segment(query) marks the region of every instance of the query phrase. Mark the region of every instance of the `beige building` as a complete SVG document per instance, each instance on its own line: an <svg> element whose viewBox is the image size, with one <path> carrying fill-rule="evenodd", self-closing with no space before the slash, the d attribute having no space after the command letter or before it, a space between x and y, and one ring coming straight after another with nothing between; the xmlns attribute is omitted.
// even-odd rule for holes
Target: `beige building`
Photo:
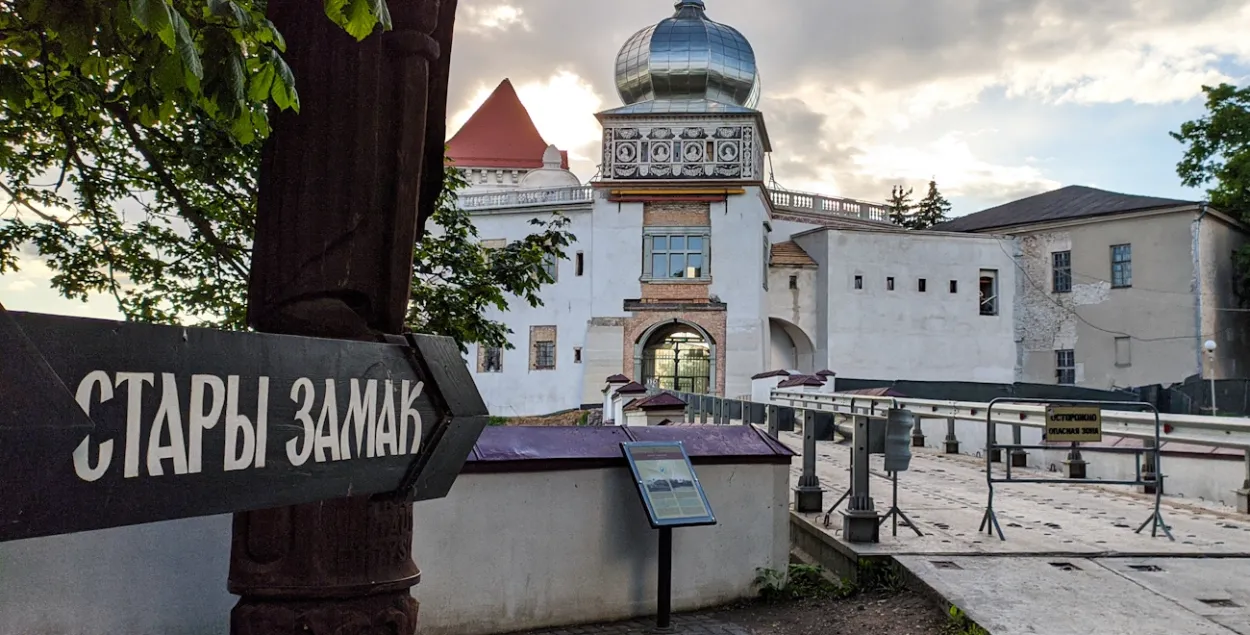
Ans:
<svg viewBox="0 0 1250 635"><path fill-rule="evenodd" d="M1246 375L1250 345L1246 314L1235 291L1231 254L1247 240L1245 225L1203 203L1115 193L1082 186L1069 186L949 221L933 228L943 231L989 233L1016 237L1016 331L1019 378L1026 382L1071 384L1104 389L1177 382L1197 373L1210 377L1204 342L1215 340L1214 377L1222 378Z"/></svg>

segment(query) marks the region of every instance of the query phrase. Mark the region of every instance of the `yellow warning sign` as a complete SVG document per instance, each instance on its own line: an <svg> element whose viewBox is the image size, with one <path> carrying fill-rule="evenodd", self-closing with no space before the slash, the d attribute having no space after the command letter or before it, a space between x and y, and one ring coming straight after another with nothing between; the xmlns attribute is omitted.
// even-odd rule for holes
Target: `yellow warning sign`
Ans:
<svg viewBox="0 0 1250 635"><path fill-rule="evenodd" d="M1053 442L1100 442L1102 438L1102 430L1101 409L1096 406L1048 406L1046 410L1045 431L1045 440Z"/></svg>

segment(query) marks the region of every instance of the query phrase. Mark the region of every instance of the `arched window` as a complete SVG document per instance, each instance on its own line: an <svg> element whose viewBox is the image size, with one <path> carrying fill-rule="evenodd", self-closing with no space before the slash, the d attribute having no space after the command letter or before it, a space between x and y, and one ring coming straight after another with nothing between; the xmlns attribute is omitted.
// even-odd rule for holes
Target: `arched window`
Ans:
<svg viewBox="0 0 1250 635"><path fill-rule="evenodd" d="M642 364L643 383L649 386L653 385L658 388L698 394L709 394L712 361L710 344L693 328L679 323L655 331L644 345Z"/></svg>

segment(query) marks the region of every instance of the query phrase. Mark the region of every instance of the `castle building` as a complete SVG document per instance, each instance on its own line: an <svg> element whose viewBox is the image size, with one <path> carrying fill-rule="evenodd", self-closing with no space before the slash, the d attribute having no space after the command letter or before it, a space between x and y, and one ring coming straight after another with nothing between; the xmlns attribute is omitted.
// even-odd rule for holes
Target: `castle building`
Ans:
<svg viewBox="0 0 1250 635"><path fill-rule="evenodd" d="M472 187L460 197L484 244L500 246L531 233L530 219L565 215L576 238L567 260L550 263L556 281L543 290L544 307L515 302L500 318L513 330L511 351L472 346L466 359L493 415L532 416L603 402L604 379L619 374L642 384L738 397L750 394L752 375L781 368L809 374L825 367L851 377L1011 382L1018 374L1014 329L1016 239L984 233L908 232L890 224L884 205L766 187L765 158L772 150L764 113L756 109L762 88L753 47L737 29L712 21L702 0L680 0L673 15L637 32L620 48L614 72L621 105L597 114L604 132L599 177L584 185L568 169L567 155L543 140L507 79L449 141L449 155L466 174Z"/></svg>

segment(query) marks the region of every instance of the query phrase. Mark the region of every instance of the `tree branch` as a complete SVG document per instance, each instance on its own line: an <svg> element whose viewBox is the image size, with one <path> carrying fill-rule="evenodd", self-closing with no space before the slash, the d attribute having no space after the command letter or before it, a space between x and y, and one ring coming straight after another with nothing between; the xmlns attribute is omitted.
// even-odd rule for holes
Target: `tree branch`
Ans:
<svg viewBox="0 0 1250 635"><path fill-rule="evenodd" d="M54 224L63 229L69 230L70 226L69 224L36 208L31 203L20 196L6 184L0 181L0 189L6 193L14 203L27 209L43 220Z"/></svg>
<svg viewBox="0 0 1250 635"><path fill-rule="evenodd" d="M203 236L223 262L244 279L248 278L247 268L216 233L207 218L194 207L174 181L173 177L160 158L152 151L139 133L125 108L117 102L106 103L106 108L116 117L137 149L156 173L158 178L175 202L183 217Z"/></svg>

